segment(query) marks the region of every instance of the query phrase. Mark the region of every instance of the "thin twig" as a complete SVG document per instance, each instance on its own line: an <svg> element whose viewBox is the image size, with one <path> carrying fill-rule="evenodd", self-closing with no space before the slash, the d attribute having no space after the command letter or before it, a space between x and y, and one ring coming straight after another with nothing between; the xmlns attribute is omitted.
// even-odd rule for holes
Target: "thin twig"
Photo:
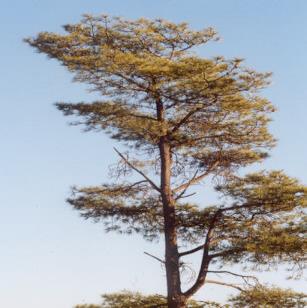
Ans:
<svg viewBox="0 0 307 308"><path fill-rule="evenodd" d="M227 274L235 276L241 278L246 282L247 282L246 279L252 279L258 283L259 283L259 281L257 277L249 275L243 275L239 274L229 271L224 270L218 271L212 270L214 271L209 270L209 271L206 272L208 273L223 274Z"/></svg>
<svg viewBox="0 0 307 308"><path fill-rule="evenodd" d="M183 190L184 190L184 192L193 184L195 184L202 180L205 177L212 171L212 169L218 165L218 161L216 161L207 171L200 175L196 177L195 174L192 178L192 179L185 183L181 185L174 189L173 188L173 192L177 192ZM182 192L181 194L178 196L181 196Z"/></svg>
<svg viewBox="0 0 307 308"><path fill-rule="evenodd" d="M182 191L175 199L176 200L180 199L185 193L189 187L191 185L186 185L186 186ZM197 169L192 178L192 179L187 182L188 183L189 183L195 179L198 173L198 169ZM174 189L175 193L177 189Z"/></svg>
<svg viewBox="0 0 307 308"><path fill-rule="evenodd" d="M127 164L128 165L134 170L145 178L148 183L156 190L159 192L160 192L160 190L158 186L151 180L150 180L146 174L137 168L125 158L123 154L121 153L114 147L114 149L117 153Z"/></svg>
<svg viewBox="0 0 307 308"><path fill-rule="evenodd" d="M192 196L196 194L196 192L192 193L191 193L187 195L182 196L184 195L181 195L175 198L176 201L179 199L187 198Z"/></svg>

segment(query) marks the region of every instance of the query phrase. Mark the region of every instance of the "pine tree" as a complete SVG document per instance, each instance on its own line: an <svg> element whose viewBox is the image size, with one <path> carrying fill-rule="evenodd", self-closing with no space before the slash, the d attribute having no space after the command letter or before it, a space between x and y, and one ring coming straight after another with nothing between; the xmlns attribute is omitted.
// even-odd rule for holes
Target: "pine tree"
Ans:
<svg viewBox="0 0 307 308"><path fill-rule="evenodd" d="M101 100L93 102L57 103L57 108L67 116L71 116L87 130L103 131L126 146L127 152L116 151L120 159L114 183L93 187L75 188L68 202L86 218L102 221L107 229L129 234L135 232L150 240L164 235L165 247L165 258L161 261L165 265L169 308L185 307L188 300L207 282L230 285L226 282L208 280L207 273L216 273L239 276L246 280L245 276L225 270L229 264L250 264L254 266L269 266L286 263L300 267L304 260L305 242L303 236L304 208L307 202L307 189L296 180L287 176L281 171L265 171L239 176L239 169L261 161L268 157L268 152L275 144L275 140L267 129L275 108L268 100L258 93L269 84L270 74L257 72L244 66L242 59L227 59L223 57L205 58L197 55L193 49L218 39L217 33L211 28L194 32L185 22L177 24L160 19L150 20L144 18L133 21L115 17L85 15L81 22L64 26L65 34L43 32L25 41L51 58L56 59L74 75L74 80L90 85L91 89L101 94ZM197 205L192 201L190 190L196 184L202 183L204 179L214 179L216 190L223 198L220 204L213 205L203 204ZM197 252L202 252L200 267L194 283L184 291L181 282L181 273L185 257ZM140 177L138 181L132 182L131 172ZM215 270L214 264L220 264L221 270Z"/></svg>

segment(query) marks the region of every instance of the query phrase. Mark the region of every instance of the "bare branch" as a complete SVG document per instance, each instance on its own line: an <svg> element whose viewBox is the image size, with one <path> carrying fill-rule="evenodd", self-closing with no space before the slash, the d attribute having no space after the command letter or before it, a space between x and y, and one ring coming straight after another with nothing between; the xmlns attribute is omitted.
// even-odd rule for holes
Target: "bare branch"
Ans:
<svg viewBox="0 0 307 308"><path fill-rule="evenodd" d="M186 195L179 194L181 195L177 197L174 199L177 201L179 199L187 198L192 196L196 194L196 192Z"/></svg>
<svg viewBox="0 0 307 308"><path fill-rule="evenodd" d="M208 283L220 285L231 287L241 291L243 291L245 290L237 285L229 283L222 282L213 280L206 280L206 283Z"/></svg>
<svg viewBox="0 0 307 308"><path fill-rule="evenodd" d="M227 274L235 276L241 278L246 282L247 282L247 279L252 279L258 283L259 283L259 281L257 277L249 275L243 275L239 274L229 271L222 270L220 271L214 271L216 270L212 271L210 270L206 272L208 273L223 274Z"/></svg>
<svg viewBox="0 0 307 308"><path fill-rule="evenodd" d="M153 181L148 178L146 174L137 168L125 158L123 154L121 153L114 147L114 149L119 156L134 170L145 178L148 183L156 190L160 193L160 189L159 188Z"/></svg>
<svg viewBox="0 0 307 308"><path fill-rule="evenodd" d="M176 200L180 199L185 193L186 192L190 185L186 185L186 186L182 191L175 199ZM188 183L194 180L196 177L198 173L198 168L192 178ZM175 187L174 191L175 193L177 189Z"/></svg>
<svg viewBox="0 0 307 308"><path fill-rule="evenodd" d="M192 185L197 183L207 176L212 170L212 169L218 165L218 161L212 164L212 165L207 171L200 175L196 177L197 172L192 178L191 180L190 180L186 183L181 185L174 189L173 188L173 192L177 192L183 190L184 190L184 192Z"/></svg>
<svg viewBox="0 0 307 308"><path fill-rule="evenodd" d="M165 264L165 261L149 253L145 252L144 253L144 254L149 256L158 261L164 264Z"/></svg>

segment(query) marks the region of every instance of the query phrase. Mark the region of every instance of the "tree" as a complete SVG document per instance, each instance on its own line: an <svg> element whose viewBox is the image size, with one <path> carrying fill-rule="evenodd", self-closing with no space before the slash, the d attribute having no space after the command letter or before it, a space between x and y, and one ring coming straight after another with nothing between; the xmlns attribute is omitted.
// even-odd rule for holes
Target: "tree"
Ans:
<svg viewBox="0 0 307 308"><path fill-rule="evenodd" d="M257 72L243 66L242 59L226 59L220 56L208 59L191 52L194 48L218 39L216 32L211 28L198 31L191 30L186 23L175 24L161 19L149 20L144 18L133 21L105 16L92 17L86 14L80 23L64 25L65 34L44 32L25 40L37 50L57 60L75 76L73 80L90 85L91 89L101 94L101 100L90 103L85 102L71 103L59 102L55 106L67 116L71 116L87 130L104 131L114 139L123 143L129 152L121 152L115 148L120 160L114 174L115 182L94 187L75 188L68 202L86 218L104 222L106 230L124 233L139 233L146 239L151 240L163 234L165 243L165 258L154 257L165 265L169 308L185 307L188 300L207 282L232 286L228 282L209 280L207 274L216 273L240 277L246 282L250 277L228 271L226 265L239 263L257 266L289 263L299 268L303 264L305 244L303 223L307 189L296 180L285 175L282 171L260 172L239 176L240 168L264 161L275 142L268 129L271 114L275 109L271 103L259 94L260 90L269 84L270 74ZM217 192L223 197L221 204L199 206L192 202L190 188L206 179L212 179ZM196 252L202 252L201 262L194 283L184 291L181 285L181 270L185 265L184 258ZM131 172L141 179L132 182ZM219 264L221 268L217 271L214 264Z"/></svg>

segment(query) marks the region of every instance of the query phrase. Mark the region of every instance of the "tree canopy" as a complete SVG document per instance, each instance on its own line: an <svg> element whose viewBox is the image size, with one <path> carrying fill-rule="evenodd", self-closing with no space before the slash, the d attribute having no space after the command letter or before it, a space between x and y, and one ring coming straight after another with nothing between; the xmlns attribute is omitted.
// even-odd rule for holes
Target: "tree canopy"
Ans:
<svg viewBox="0 0 307 308"><path fill-rule="evenodd" d="M268 151L277 143L267 128L275 109L270 101L260 95L260 91L269 84L271 73L260 73L244 66L242 58L226 59L221 56L206 58L196 54L197 47L218 40L217 32L211 28L195 31L185 23L174 23L160 19L152 20L145 19L131 20L115 17L85 15L80 23L66 25L62 34L44 32L25 40L37 50L57 60L73 74L75 81L88 84L90 89L101 94L101 99L93 102L57 102L56 107L66 115L73 117L73 123L82 125L86 131L103 131L126 146L126 153L115 149L119 157L119 162L113 173L113 183L106 183L93 187L75 188L68 202L86 218L104 222L106 230L130 234L135 232L150 240L165 235L165 258L160 259L166 269L169 307L184 307L187 301L207 280L207 274L231 275L245 280L249 277L226 270L227 264L240 263L254 266L288 264L301 268L304 263L306 244L304 237L304 209L307 203L307 188L281 171L262 171L244 175L238 172L240 168L261 162L268 157ZM214 179L216 192L222 197L220 203L214 205L196 204L192 201L190 190L205 179ZM184 257L202 250L202 260L195 282L184 291L181 285L180 270L184 264ZM132 172L141 179L133 182ZM218 263L223 269L218 271L214 266Z"/></svg>

